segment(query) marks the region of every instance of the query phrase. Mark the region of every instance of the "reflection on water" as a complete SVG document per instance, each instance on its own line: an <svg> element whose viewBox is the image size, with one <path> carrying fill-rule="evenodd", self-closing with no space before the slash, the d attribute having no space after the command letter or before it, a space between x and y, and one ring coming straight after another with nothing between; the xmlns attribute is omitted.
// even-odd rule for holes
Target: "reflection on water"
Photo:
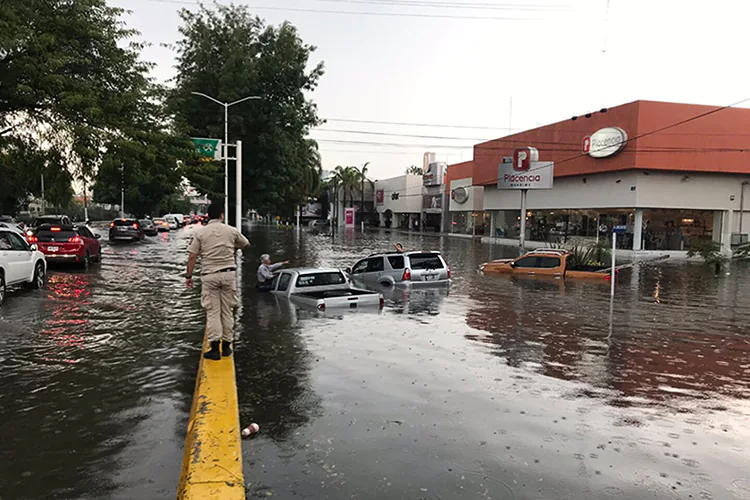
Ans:
<svg viewBox="0 0 750 500"><path fill-rule="evenodd" d="M415 235L343 232L335 237L258 228L252 231L253 248L244 255L236 357L241 423L258 422L263 432L243 444L245 475L250 497L302 498L559 499L642 498L750 498L747 418L750 411L749 269L736 266L721 280L699 265L658 264L621 272L611 310L608 284L527 278L480 276L475 270L482 261L515 255L514 248L490 247L471 240ZM140 245L104 245L104 263L86 272L64 269L51 273L48 290L12 293L0 312L0 373L4 386L0 396L0 484L3 498L165 498L175 494L202 330L199 290L185 290L182 277L189 230L157 236ZM284 299L255 292L253 278L262 252L298 265L346 267L372 252L390 250L397 239L408 249L442 250L455 275L451 287L378 290L387 298L383 313L326 315L298 309Z"/></svg>

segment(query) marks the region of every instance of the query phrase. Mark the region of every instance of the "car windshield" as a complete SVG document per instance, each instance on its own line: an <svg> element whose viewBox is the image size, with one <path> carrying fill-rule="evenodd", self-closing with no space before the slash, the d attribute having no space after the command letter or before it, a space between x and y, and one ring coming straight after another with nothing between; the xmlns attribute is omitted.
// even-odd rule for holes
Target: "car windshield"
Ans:
<svg viewBox="0 0 750 500"><path fill-rule="evenodd" d="M408 256L411 264L411 269L416 270L439 269L443 269L444 266L439 254L427 253L422 254L412 254Z"/></svg>
<svg viewBox="0 0 750 500"><path fill-rule="evenodd" d="M36 236L39 242L65 242L72 238L78 236L77 232L72 229L51 227L53 228L45 228L39 231Z"/></svg>
<svg viewBox="0 0 750 500"><path fill-rule="evenodd" d="M139 220L138 222L143 226L144 226L148 227L153 225L152 221L148 220Z"/></svg>
<svg viewBox="0 0 750 500"><path fill-rule="evenodd" d="M337 271L331 272L324 272L311 274L301 275L297 278L296 286L300 288L305 287L309 287L346 284L346 281L342 273Z"/></svg>
<svg viewBox="0 0 750 500"><path fill-rule="evenodd" d="M34 223L34 226L38 227L44 224L53 224L57 223L59 224L61 220L61 217L49 216L44 216L36 219Z"/></svg>

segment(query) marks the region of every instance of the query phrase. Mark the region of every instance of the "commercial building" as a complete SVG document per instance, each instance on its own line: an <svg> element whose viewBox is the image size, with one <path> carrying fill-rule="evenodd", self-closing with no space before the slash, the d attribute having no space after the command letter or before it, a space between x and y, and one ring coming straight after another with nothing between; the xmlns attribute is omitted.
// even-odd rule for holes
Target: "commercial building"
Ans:
<svg viewBox="0 0 750 500"><path fill-rule="evenodd" d="M378 214L380 227L416 229L421 220L423 201L423 177L411 174L406 174L401 176L375 181L375 200L376 210Z"/></svg>
<svg viewBox="0 0 750 500"><path fill-rule="evenodd" d="M511 162L516 148L532 147L538 149L539 161L554 161L554 185L549 189L528 190L526 240L563 242L572 238L609 238L613 226L626 226L627 231L618 246L640 250L687 250L695 240L715 240L727 249L741 240L740 234L750 233L750 218L745 211L745 192L750 176L750 109L728 108L646 101L637 101L476 145L473 160L449 166L446 176L446 194L450 196L449 211L451 232L515 239L519 237L521 196L518 190L498 189L499 169Z"/></svg>

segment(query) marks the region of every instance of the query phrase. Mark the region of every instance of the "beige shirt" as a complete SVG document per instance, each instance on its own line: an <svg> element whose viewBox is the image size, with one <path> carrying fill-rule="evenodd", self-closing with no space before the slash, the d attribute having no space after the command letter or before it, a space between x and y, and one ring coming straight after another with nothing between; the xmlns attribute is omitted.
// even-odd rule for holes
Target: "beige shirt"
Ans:
<svg viewBox="0 0 750 500"><path fill-rule="evenodd" d="M194 234L193 239L188 248L188 252L201 256L201 275L212 274L224 269L236 267L235 258L235 250L249 245L249 241L238 231L234 228L217 220L212 220L204 227L198 228Z"/></svg>

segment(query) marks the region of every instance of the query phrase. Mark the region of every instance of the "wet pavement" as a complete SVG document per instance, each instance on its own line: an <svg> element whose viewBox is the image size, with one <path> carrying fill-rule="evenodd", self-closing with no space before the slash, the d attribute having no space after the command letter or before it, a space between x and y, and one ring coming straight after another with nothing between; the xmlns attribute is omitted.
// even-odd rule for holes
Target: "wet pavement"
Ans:
<svg viewBox="0 0 750 500"><path fill-rule="evenodd" d="M257 438L242 442L248 498L571 499L631 498L676 499L750 499L750 325L750 268L734 266L719 280L700 265L664 263L622 271L611 313L608 284L478 276L475 266L491 258L511 256L514 251L464 239L378 233L325 236L259 228L251 234L255 246L245 257L236 361L242 424L257 421L262 429ZM174 498L203 330L198 291L183 288L188 230L152 238L142 245L104 245L104 262L86 271L55 269L47 291L11 293L0 311L0 461L0 499L55 498ZM301 265L347 266L372 251L389 248L397 238L408 248L441 249L454 271L451 288L389 292L383 313L319 317L252 289L257 257L266 252Z"/></svg>

